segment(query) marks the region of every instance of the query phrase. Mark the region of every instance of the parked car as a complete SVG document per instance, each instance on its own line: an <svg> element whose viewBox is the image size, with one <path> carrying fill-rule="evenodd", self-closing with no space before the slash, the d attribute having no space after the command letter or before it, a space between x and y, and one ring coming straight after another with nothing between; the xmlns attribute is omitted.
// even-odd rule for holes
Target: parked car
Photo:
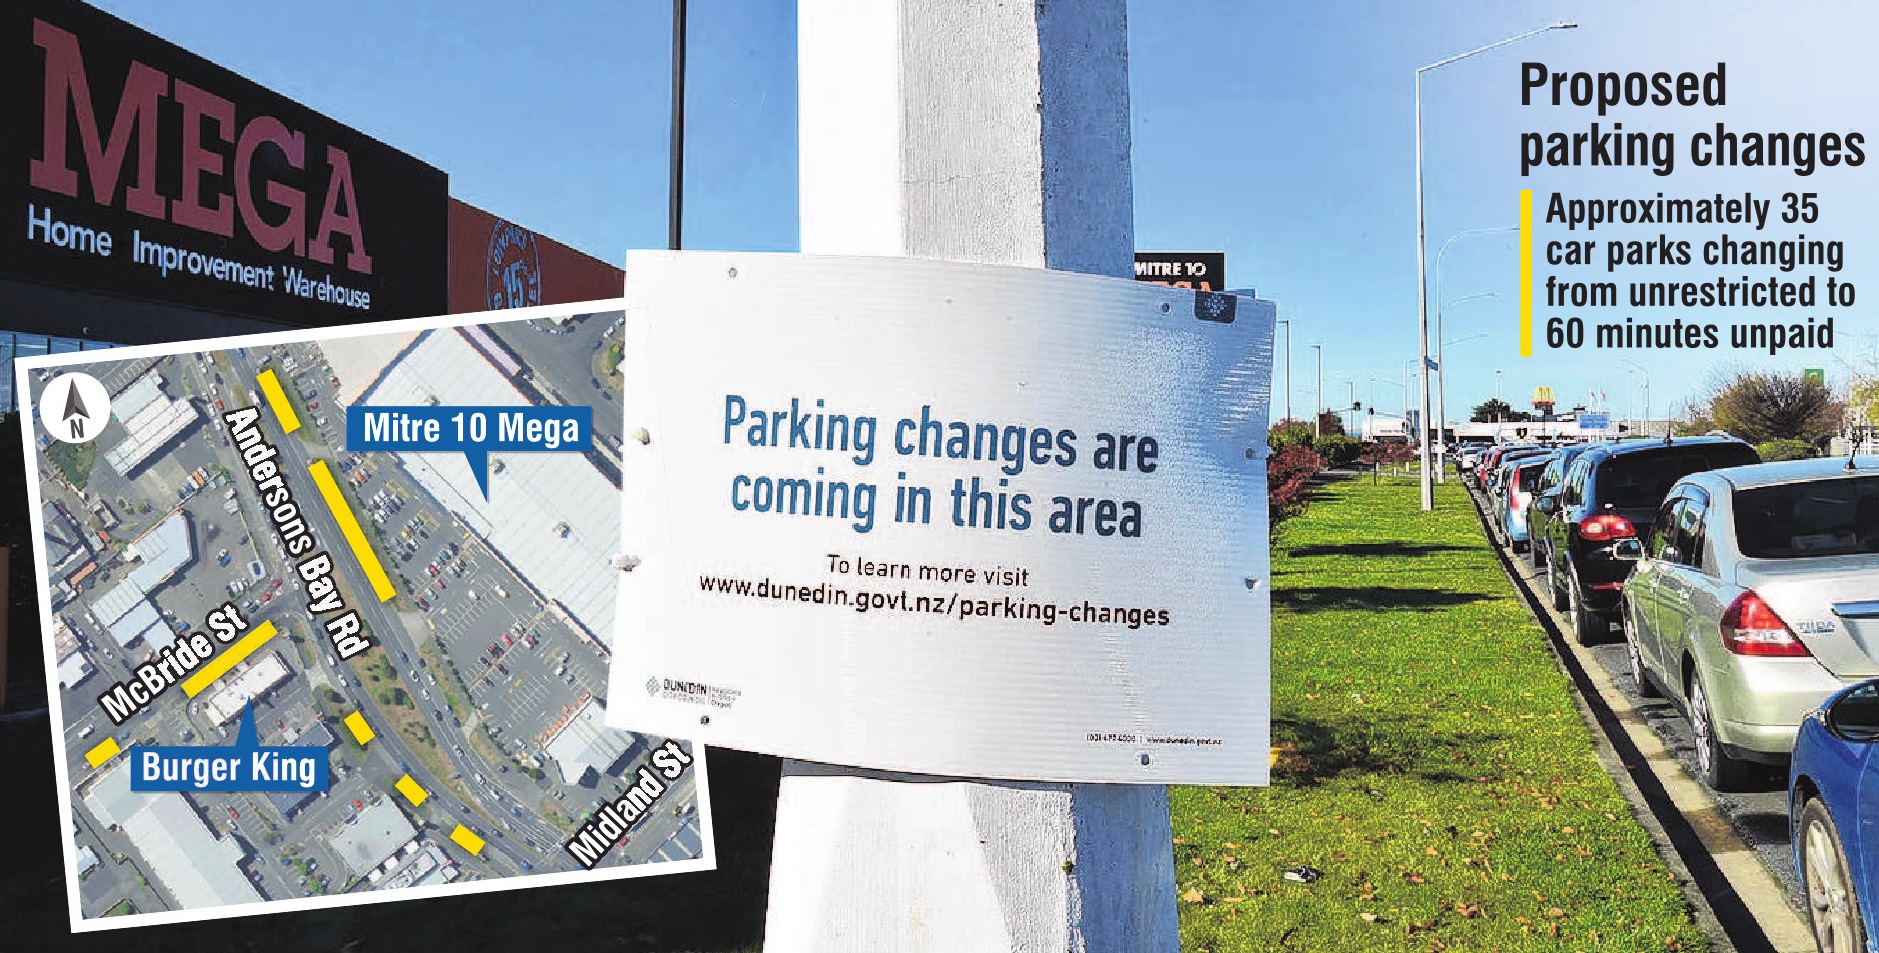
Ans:
<svg viewBox="0 0 1879 953"><path fill-rule="evenodd" d="M1721 791L1737 787L1754 774L1753 763L1786 763L1804 713L1843 687L1879 675L1879 457L1867 457L1852 468L1842 459L1791 461L1702 472L1683 478L1669 491L1624 592L1622 618L1632 670L1641 688L1665 693L1689 715L1702 779Z"/></svg>
<svg viewBox="0 0 1879 953"><path fill-rule="evenodd" d="M1572 462L1598 443L1578 443L1562 447L1549 457L1533 493L1533 501L1557 493ZM1537 506L1530 505L1525 508L1528 537L1530 541L1543 538L1552 520L1556 518L1557 509L1550 513ZM1529 561L1535 569L1541 568L1542 552L1541 547L1529 545L1528 550Z"/></svg>
<svg viewBox="0 0 1879 953"><path fill-rule="evenodd" d="M1879 681L1866 681L1841 692L1807 715L1799 727L1792 754L1788 790L1792 855L1819 950L1866 950L1878 924L1873 919L1878 902L1879 848L1868 833L1874 812L1870 799L1879 762L1874 760L1875 741L1879 741Z"/></svg>
<svg viewBox="0 0 1879 953"><path fill-rule="evenodd" d="M1521 447L1508 450L1502 454L1488 475L1486 491L1493 512L1498 513L1506 507L1506 497L1512 468L1518 463L1546 458L1553 451L1538 447Z"/></svg>
<svg viewBox="0 0 1879 953"><path fill-rule="evenodd" d="M1477 466L1476 471L1480 487L1484 490L1491 493L1494 487L1494 479L1498 466L1511 454L1540 452L1544 449L1532 444L1505 444L1494 447L1485 454Z"/></svg>
<svg viewBox="0 0 1879 953"><path fill-rule="evenodd" d="M1619 541L1639 538L1651 528L1669 489L1678 480L1691 473L1760 462L1753 447L1732 437L1692 437L1660 440L1622 441L1596 445L1579 455L1567 471L1559 491L1534 502L1550 516L1544 535L1529 542L1545 551L1539 564L1554 608L1567 611L1575 641L1584 645L1604 640L1617 616L1620 597L1635 560L1619 556Z"/></svg>
<svg viewBox="0 0 1879 953"><path fill-rule="evenodd" d="M1508 474L1502 478L1505 489L1497 499L1496 514L1499 534L1513 552L1520 552L1530 549L1525 511L1539 482L1540 475L1554 455L1550 453L1538 456L1519 458L1507 466Z"/></svg>

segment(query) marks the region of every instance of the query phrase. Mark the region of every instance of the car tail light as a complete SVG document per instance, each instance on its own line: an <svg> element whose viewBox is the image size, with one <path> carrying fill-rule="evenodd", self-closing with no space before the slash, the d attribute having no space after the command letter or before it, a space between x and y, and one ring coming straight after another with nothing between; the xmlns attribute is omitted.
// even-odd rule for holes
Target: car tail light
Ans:
<svg viewBox="0 0 1879 953"><path fill-rule="evenodd" d="M1632 523L1624 517L1611 514L1600 514L1590 517L1577 525L1576 531L1581 538L1590 541L1600 542L1636 536L1636 530Z"/></svg>
<svg viewBox="0 0 1879 953"><path fill-rule="evenodd" d="M1722 643L1727 650L1738 655L1791 657L1810 655L1809 651L1759 595L1750 590L1744 592L1733 601L1723 615L1720 624Z"/></svg>

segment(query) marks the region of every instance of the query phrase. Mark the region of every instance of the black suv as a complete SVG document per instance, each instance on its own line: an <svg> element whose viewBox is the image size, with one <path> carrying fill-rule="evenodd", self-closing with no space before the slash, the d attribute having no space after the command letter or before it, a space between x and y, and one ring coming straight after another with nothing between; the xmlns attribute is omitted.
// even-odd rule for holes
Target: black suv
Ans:
<svg viewBox="0 0 1879 953"><path fill-rule="evenodd" d="M1624 582L1635 562L1619 555L1619 542L1640 538L1648 531L1667 492L1678 479L1695 472L1761 462L1753 447L1735 438L1723 436L1633 440L1594 445L1578 455L1565 470L1562 482L1534 500L1533 507L1541 512L1532 541L1535 563L1544 573L1554 608L1567 611L1575 640L1584 646L1607 637L1617 613Z"/></svg>
<svg viewBox="0 0 1879 953"><path fill-rule="evenodd" d="M1580 443L1561 447L1548 461L1531 493L1531 500L1525 511L1529 543L1527 559L1535 570L1543 569L1544 550L1538 545L1534 545L1544 537L1551 524L1561 518L1557 507L1550 513L1530 504L1544 497L1557 494L1572 463L1581 455L1601 443Z"/></svg>

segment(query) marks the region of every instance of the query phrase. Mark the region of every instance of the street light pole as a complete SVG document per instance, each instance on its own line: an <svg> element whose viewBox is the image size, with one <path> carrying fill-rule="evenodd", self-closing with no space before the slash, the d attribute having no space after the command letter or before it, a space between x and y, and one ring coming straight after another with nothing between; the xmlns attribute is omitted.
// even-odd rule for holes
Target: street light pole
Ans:
<svg viewBox="0 0 1879 953"><path fill-rule="evenodd" d="M1645 433L1650 433L1651 416L1650 385L1649 372L1645 367L1630 359L1618 358L1620 362L1633 368L1640 374L1643 383L1644 403L1644 428Z"/></svg>
<svg viewBox="0 0 1879 953"><path fill-rule="evenodd" d="M1323 387L1323 344L1311 345L1316 351L1316 384L1314 396L1314 436L1323 436L1322 429L1322 415L1324 410Z"/></svg>
<svg viewBox="0 0 1879 953"><path fill-rule="evenodd" d="M1441 279L1441 252L1438 252L1437 275L1438 308L1437 319L1437 396L1440 440L1438 444L1437 477L1438 482L1445 482L1446 453L1446 370L1445 347L1449 344L1486 336L1485 331L1454 340L1444 340L1444 314L1446 304L1457 304L1473 300L1493 299L1499 296L1493 292L1484 292L1445 301L1440 297Z"/></svg>
<svg viewBox="0 0 1879 953"><path fill-rule="evenodd" d="M1293 384L1291 356L1292 332L1290 319L1279 319L1277 323L1283 325L1285 329L1285 419L1292 420L1292 388Z"/></svg>
<svg viewBox="0 0 1879 953"><path fill-rule="evenodd" d="M1422 366L1421 394L1422 426L1426 429L1420 440L1420 486L1421 508L1428 512L1434 509L1432 474L1430 468L1430 448L1426 428L1431 410L1429 373L1430 369L1426 240L1426 223L1423 151L1422 87L1424 74L1463 59L1555 29L1575 29L1576 23L1556 22L1418 68L1415 72L1415 138L1417 230L1419 343Z"/></svg>
<svg viewBox="0 0 1879 953"><path fill-rule="evenodd" d="M1436 360L1437 385L1436 389L1438 406L1437 412L1439 441L1437 447L1436 478L1438 482L1445 482L1447 441L1446 422L1446 365L1444 339L1445 333L1444 315L1446 305L1497 297L1494 292L1485 292L1449 300L1443 297L1445 256L1450 248L1458 241L1464 238L1518 232L1518 227L1488 227L1463 230L1450 236L1438 250L1435 268L1435 291L1438 304L1436 327L1437 351Z"/></svg>

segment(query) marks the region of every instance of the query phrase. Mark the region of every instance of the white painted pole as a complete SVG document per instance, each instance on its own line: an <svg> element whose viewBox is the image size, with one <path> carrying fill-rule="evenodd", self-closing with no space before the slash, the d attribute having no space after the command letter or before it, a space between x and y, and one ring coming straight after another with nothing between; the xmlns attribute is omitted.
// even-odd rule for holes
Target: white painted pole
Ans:
<svg viewBox="0 0 1879 953"><path fill-rule="evenodd" d="M1125 277L1132 276L1133 239L1124 0L1037 4L954 4L931 0L800 0L799 14L800 209L804 253L896 255L1025 265ZM766 953L990 950L1077 951L1178 949L1167 789L1159 786L1020 783L891 774L786 761L781 783L765 942Z"/></svg>

